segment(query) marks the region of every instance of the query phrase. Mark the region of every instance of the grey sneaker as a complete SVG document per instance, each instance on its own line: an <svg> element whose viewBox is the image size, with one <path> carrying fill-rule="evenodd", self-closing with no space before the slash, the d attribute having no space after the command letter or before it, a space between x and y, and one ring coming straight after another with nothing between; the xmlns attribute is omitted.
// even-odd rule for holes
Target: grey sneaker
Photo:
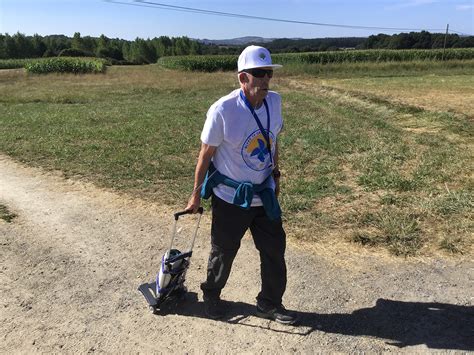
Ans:
<svg viewBox="0 0 474 355"><path fill-rule="evenodd" d="M219 298L215 299L210 299L204 298L204 307L205 315L210 319L211 319L215 320L223 318L225 314L223 305L220 299Z"/></svg>
<svg viewBox="0 0 474 355"><path fill-rule="evenodd" d="M278 307L272 308L265 310L261 308L257 304L257 310L256 315L259 317L276 321L276 322L287 325L292 325L296 323L297 319L296 315L288 311L282 304Z"/></svg>

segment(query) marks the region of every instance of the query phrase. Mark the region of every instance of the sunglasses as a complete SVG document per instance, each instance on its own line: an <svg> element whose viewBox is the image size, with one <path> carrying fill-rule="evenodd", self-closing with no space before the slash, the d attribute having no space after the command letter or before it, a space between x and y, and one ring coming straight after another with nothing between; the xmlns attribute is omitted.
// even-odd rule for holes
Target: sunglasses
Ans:
<svg viewBox="0 0 474 355"><path fill-rule="evenodd" d="M269 76L268 77L268 78L272 78L273 74L273 70L271 69L262 69L257 68L253 69L247 69L242 71L248 73L257 78L264 78L265 75Z"/></svg>

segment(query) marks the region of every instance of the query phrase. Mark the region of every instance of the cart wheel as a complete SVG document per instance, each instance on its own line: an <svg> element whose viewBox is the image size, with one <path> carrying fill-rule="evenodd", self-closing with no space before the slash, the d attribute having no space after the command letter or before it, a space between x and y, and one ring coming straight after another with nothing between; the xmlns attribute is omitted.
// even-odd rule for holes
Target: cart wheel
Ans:
<svg viewBox="0 0 474 355"><path fill-rule="evenodd" d="M150 305L149 308L149 309L151 312L151 313L156 315L157 313L158 315L158 308L155 306Z"/></svg>

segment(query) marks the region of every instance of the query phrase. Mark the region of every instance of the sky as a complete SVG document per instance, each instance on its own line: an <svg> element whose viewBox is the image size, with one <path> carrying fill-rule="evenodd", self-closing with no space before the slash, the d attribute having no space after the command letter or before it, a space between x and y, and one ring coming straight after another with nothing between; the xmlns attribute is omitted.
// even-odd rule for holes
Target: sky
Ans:
<svg viewBox="0 0 474 355"><path fill-rule="evenodd" d="M18 32L28 35L38 34L42 35L59 34L70 36L79 31L82 36L99 36L103 34L108 37L132 40L136 38L150 38L162 36L176 37L183 36L199 39L227 39L248 36L256 36L269 38L365 37L372 34L385 33L390 34L410 31L371 29L360 29L279 22L238 17L217 16L193 12L186 12L160 8L155 5L139 3L133 0L114 0L122 3L98 0L0 0L0 33L14 34ZM146 0L154 3L251 16L306 22L342 25L414 29L419 30L426 29L432 32L445 32L447 23L451 30L474 35L474 0L326 0L231 0Z"/></svg>

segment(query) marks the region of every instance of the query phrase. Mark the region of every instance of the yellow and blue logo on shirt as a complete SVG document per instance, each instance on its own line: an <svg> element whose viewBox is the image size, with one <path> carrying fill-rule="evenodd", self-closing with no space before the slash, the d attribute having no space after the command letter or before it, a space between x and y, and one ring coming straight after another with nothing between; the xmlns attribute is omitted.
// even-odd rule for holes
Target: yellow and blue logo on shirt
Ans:
<svg viewBox="0 0 474 355"><path fill-rule="evenodd" d="M271 165L270 153L267 147L265 139L262 134L260 130L256 130L250 134L244 142L242 147L241 154L244 161L249 168L256 171L261 171L267 168ZM271 131L269 134L270 138L270 144L272 151L273 149L274 136Z"/></svg>

